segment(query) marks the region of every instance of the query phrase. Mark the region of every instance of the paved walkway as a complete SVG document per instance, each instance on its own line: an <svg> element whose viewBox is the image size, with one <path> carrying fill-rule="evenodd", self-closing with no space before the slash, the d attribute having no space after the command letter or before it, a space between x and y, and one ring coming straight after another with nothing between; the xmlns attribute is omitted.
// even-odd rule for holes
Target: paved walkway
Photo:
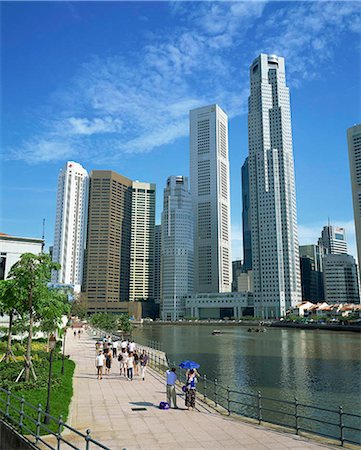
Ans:
<svg viewBox="0 0 361 450"><path fill-rule="evenodd" d="M308 441L293 435L269 430L265 427L247 424L235 419L225 417L217 413L208 413L200 403L197 411L177 410L158 410L159 401L165 400L165 387L163 377L149 368L144 383L139 377L131 382L119 376L118 362L114 361L111 376L103 376L103 380L97 380L95 373L95 342L84 332L79 340L68 332L66 352L77 363L74 378L74 393L69 420L71 425L82 432L90 427L93 437L113 450L120 450L124 448L128 450L143 449L151 450L168 449L254 449L320 449L331 448ZM184 408L184 399L178 395L178 406ZM147 411L131 411L137 407L145 407Z"/></svg>

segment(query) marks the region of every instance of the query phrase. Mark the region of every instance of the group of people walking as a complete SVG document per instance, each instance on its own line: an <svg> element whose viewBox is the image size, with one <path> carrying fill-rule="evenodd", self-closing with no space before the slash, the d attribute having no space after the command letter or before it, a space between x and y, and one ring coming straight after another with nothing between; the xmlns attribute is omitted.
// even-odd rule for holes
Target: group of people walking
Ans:
<svg viewBox="0 0 361 450"><path fill-rule="evenodd" d="M139 374L144 382L145 378L146 369L148 362L148 356L144 350L139 353L134 342L123 339L122 341L112 341L111 336L103 337L103 342L98 341L96 344L96 359L95 363L97 368L97 378L102 380L104 365L105 367L105 374L109 375L111 371L113 360L117 360L119 363L119 367L120 375L124 375L128 381L132 381L134 376L139 376Z"/></svg>

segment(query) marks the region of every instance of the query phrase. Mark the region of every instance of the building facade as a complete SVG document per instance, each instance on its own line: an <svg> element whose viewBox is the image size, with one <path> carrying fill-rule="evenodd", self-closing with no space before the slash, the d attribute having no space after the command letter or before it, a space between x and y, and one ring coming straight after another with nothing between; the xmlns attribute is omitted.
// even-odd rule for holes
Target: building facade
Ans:
<svg viewBox="0 0 361 450"><path fill-rule="evenodd" d="M249 147L249 156L248 160L252 243L252 265L254 284L255 316L270 318L284 316L287 309L301 301L301 292L295 186L289 90L286 83L284 58L273 55L261 54L250 66L250 87L248 123Z"/></svg>
<svg viewBox="0 0 361 450"><path fill-rule="evenodd" d="M230 197L229 163L228 152L228 118L224 111L217 105L210 105L190 111L190 186L195 222L194 258L195 268L195 275L194 286L195 292L227 292L231 291L232 276L231 257Z"/></svg>
<svg viewBox="0 0 361 450"><path fill-rule="evenodd" d="M248 156L243 165L241 170L242 186L242 221L243 243L243 267L244 273L252 269L252 253L251 230L250 200L249 183L249 175Z"/></svg>
<svg viewBox="0 0 361 450"><path fill-rule="evenodd" d="M232 261L232 292L238 292L238 276L242 273L243 269L243 264L241 260L234 260L236 261Z"/></svg>
<svg viewBox="0 0 361 450"><path fill-rule="evenodd" d="M344 228L340 227L336 227L329 225L323 227L318 243L320 250L321 254L347 254L347 248L346 233Z"/></svg>
<svg viewBox="0 0 361 450"><path fill-rule="evenodd" d="M319 302L324 300L323 271L323 256L318 245L304 245L299 247L300 257L302 296L303 301Z"/></svg>
<svg viewBox="0 0 361 450"><path fill-rule="evenodd" d="M347 130L348 147L351 181L353 204L356 237L358 264L361 265L361 123L352 127Z"/></svg>
<svg viewBox="0 0 361 450"><path fill-rule="evenodd" d="M53 249L52 254L53 261L60 263L61 267L59 271L54 271L52 275L52 283L72 284L75 291L79 292L82 282L83 271L84 251L86 239L86 230L88 195L89 177L87 171L79 164L72 161L68 161L60 172L58 178L57 196L56 217Z"/></svg>
<svg viewBox="0 0 361 450"><path fill-rule="evenodd" d="M84 281L83 290L86 294L89 312L103 311L108 312L125 312L124 302L129 300L130 268L131 227L132 195L132 181L127 178L112 171L102 170L93 170L90 175L89 204L88 217L87 240L85 255Z"/></svg>
<svg viewBox="0 0 361 450"><path fill-rule="evenodd" d="M154 278L153 290L154 294L153 295L154 301L159 304L161 300L161 248L162 238L161 225L155 225L154 242L154 275L153 280Z"/></svg>
<svg viewBox="0 0 361 450"><path fill-rule="evenodd" d="M161 265L162 269L161 281L162 279L161 296L161 318L164 320L177 320L185 316L185 305L183 296L193 293L194 273L194 248L193 235L194 227L192 201L188 186L188 178L181 176L172 176L167 179L167 184L164 190L164 203L162 215L162 230Z"/></svg>
<svg viewBox="0 0 361 450"><path fill-rule="evenodd" d="M326 254L323 259L324 275L325 302L329 303L360 303L357 265L353 256L344 254Z"/></svg>
<svg viewBox="0 0 361 450"><path fill-rule="evenodd" d="M154 260L154 243L155 221L155 202L156 188L155 184L136 181L132 182L132 208L131 231L131 253L129 299L130 301L145 300L149 300L153 298L153 282Z"/></svg>

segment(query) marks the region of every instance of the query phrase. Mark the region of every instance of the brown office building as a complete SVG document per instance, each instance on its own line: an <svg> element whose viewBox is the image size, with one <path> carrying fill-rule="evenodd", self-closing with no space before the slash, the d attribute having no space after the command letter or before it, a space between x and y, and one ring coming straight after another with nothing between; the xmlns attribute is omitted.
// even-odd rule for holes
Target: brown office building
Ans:
<svg viewBox="0 0 361 450"><path fill-rule="evenodd" d="M132 189L132 181L112 171L102 170L93 170L90 175L87 241L85 256L84 279L83 288L87 299L89 312L103 311L108 312L129 312L129 307L127 303L129 299L130 257L131 231Z"/></svg>

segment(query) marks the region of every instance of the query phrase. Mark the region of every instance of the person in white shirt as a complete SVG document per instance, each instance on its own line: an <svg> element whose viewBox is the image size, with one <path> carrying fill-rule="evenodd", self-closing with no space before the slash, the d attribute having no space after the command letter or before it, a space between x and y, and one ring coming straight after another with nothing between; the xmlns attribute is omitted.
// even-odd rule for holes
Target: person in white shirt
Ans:
<svg viewBox="0 0 361 450"><path fill-rule="evenodd" d="M96 361L95 362L97 370L97 380L102 379L103 365L104 367L105 361L105 357L104 353L100 352L96 357Z"/></svg>
<svg viewBox="0 0 361 450"><path fill-rule="evenodd" d="M175 386L177 379L176 370L177 369L173 367L171 370L167 370L166 373L166 381L167 387L166 385L167 391L167 401L170 407L171 407L172 401L175 409L179 408L177 407L176 394Z"/></svg>
<svg viewBox="0 0 361 450"><path fill-rule="evenodd" d="M127 369L127 375L128 381L132 381L133 379L134 360L134 357L132 352L130 352L128 357L126 361Z"/></svg>
<svg viewBox="0 0 361 450"><path fill-rule="evenodd" d="M114 341L112 347L113 357L114 359L117 355L117 353L118 345L119 341Z"/></svg>
<svg viewBox="0 0 361 450"><path fill-rule="evenodd" d="M121 342L121 347L122 351L123 349L127 349L128 343L128 341L124 340Z"/></svg>
<svg viewBox="0 0 361 450"><path fill-rule="evenodd" d="M120 363L120 375L124 374L125 377L127 374L127 365L128 353L125 349L121 349L123 350L119 353L118 360Z"/></svg>
<svg viewBox="0 0 361 450"><path fill-rule="evenodd" d="M128 345L129 352L134 352L135 350L135 345L134 341L130 341Z"/></svg>

